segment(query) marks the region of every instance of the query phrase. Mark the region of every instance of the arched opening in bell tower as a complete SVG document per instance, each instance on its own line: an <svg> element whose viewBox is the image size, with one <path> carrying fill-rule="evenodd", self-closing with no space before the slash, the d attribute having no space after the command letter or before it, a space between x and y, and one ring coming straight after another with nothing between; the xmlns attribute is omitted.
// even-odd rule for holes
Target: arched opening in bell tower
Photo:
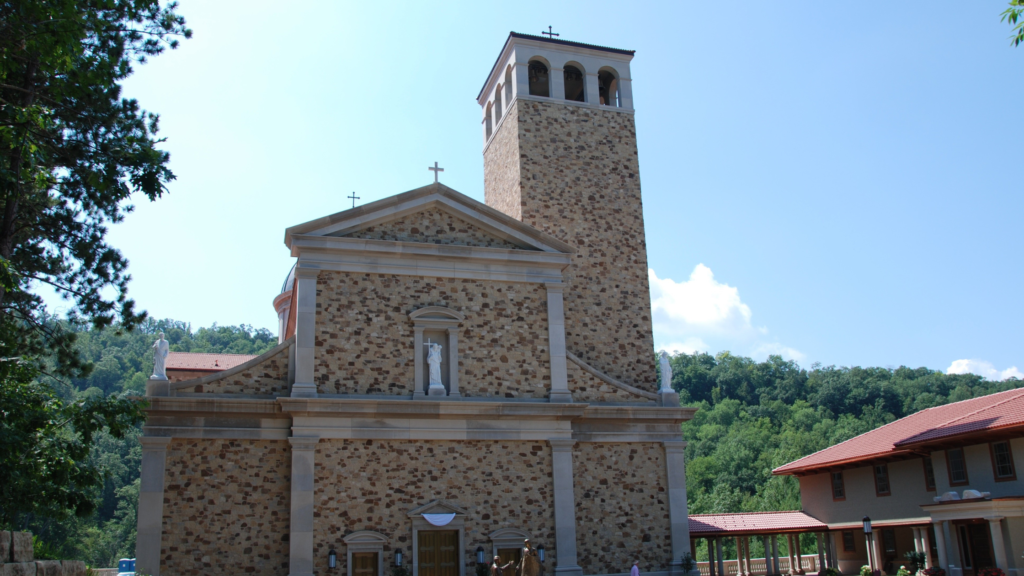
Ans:
<svg viewBox="0 0 1024 576"><path fill-rule="evenodd" d="M508 105L512 99L512 70L511 66L507 66L505 72L504 78L505 94L504 102Z"/></svg>
<svg viewBox="0 0 1024 576"><path fill-rule="evenodd" d="M502 87L499 83L495 90L494 99L494 125L496 126L500 121L503 113L502 100Z"/></svg>
<svg viewBox="0 0 1024 576"><path fill-rule="evenodd" d="M528 70L529 78L529 94L535 96L550 97L550 90L549 69L546 64L538 60L530 60Z"/></svg>
<svg viewBox="0 0 1024 576"><path fill-rule="evenodd" d="M489 102L486 108L485 119L485 128L486 138L489 139L492 134L492 119L491 115L492 111L492 106Z"/></svg>
<svg viewBox="0 0 1024 576"><path fill-rule="evenodd" d="M606 68L599 71L598 76L599 92L600 104L616 107L621 107L621 102L617 76L613 70Z"/></svg>
<svg viewBox="0 0 1024 576"><path fill-rule="evenodd" d="M566 65L564 68L564 75L565 99L569 101L585 102L584 87L584 76L582 71L576 65Z"/></svg>

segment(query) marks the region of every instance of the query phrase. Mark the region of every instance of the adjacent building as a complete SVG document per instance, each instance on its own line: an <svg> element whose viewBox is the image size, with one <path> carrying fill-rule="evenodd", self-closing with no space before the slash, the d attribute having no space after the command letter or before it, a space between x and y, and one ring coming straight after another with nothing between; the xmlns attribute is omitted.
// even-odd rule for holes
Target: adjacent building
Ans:
<svg viewBox="0 0 1024 576"><path fill-rule="evenodd" d="M856 574L862 565L872 565L890 575L904 563L907 551L925 551L928 565L943 567L949 576L974 576L982 568L997 567L1014 576L1022 565L1024 549L1024 478L1019 478L1015 465L1024 462L1024 389L1017 389L927 409L775 469L774 474L795 476L799 479L803 511L828 526L828 554L844 574ZM871 534L865 535L864 516L870 518Z"/></svg>

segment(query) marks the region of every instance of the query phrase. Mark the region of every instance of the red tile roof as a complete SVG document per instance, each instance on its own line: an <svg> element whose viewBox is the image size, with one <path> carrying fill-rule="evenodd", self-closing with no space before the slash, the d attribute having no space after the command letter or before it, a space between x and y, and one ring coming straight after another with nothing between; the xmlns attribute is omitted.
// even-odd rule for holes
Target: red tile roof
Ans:
<svg viewBox="0 0 1024 576"><path fill-rule="evenodd" d="M223 371L237 366L257 357L256 355L226 354L197 353L169 352L166 362L166 370L218 371Z"/></svg>
<svg viewBox="0 0 1024 576"><path fill-rule="evenodd" d="M927 409L911 415L777 468L772 473L780 475L792 474L877 458L899 457L911 453L908 447L939 439L1024 425L1024 388L1008 391Z"/></svg>
<svg viewBox="0 0 1024 576"><path fill-rule="evenodd" d="M694 515L689 515L689 529L691 537L714 535L770 534L792 532L824 531L828 529L827 525L802 511L784 511L782 512L766 512Z"/></svg>

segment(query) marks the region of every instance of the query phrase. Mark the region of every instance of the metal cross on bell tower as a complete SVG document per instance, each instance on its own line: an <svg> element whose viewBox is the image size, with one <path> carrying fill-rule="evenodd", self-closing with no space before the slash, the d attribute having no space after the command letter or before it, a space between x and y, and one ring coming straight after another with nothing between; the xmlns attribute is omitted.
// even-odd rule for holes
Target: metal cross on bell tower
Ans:
<svg viewBox="0 0 1024 576"><path fill-rule="evenodd" d="M549 39L553 39L553 37L559 36L561 35L557 33L553 33L552 28L552 26L549 26L549 30L545 32L546 31L542 31L541 34L549 36Z"/></svg>
<svg viewBox="0 0 1024 576"><path fill-rule="evenodd" d="M352 200L352 208L355 208L355 201L359 199L360 199L360 197L356 196L354 192L355 191L353 191L351 196L345 198L348 198Z"/></svg>

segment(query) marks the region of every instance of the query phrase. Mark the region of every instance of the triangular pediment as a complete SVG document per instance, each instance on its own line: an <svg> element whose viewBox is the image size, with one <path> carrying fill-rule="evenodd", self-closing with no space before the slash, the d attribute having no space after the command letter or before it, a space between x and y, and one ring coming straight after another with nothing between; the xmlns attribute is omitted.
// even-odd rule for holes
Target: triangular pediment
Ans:
<svg viewBox="0 0 1024 576"><path fill-rule="evenodd" d="M426 514L448 514L465 515L467 511L449 501L438 499L409 511L407 516L416 516Z"/></svg>
<svg viewBox="0 0 1024 576"><path fill-rule="evenodd" d="M293 236L343 237L385 241L459 245L563 253L571 253L575 250L567 244L482 203L439 183L430 185L292 227L287 229L285 241L290 248Z"/></svg>

